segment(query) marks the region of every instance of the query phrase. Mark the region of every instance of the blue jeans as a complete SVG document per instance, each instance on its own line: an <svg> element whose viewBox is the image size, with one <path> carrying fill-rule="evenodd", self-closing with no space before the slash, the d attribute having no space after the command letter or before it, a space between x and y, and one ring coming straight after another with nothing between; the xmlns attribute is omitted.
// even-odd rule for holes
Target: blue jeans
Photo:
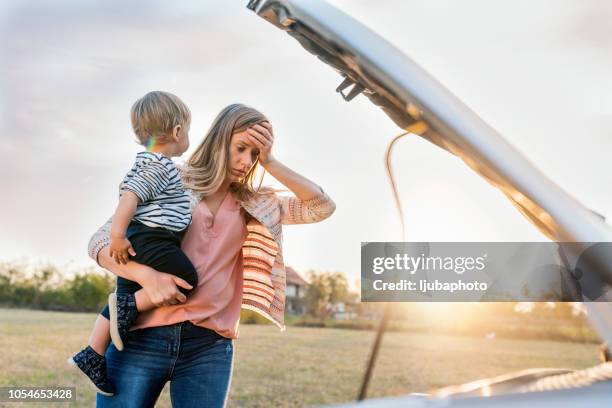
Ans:
<svg viewBox="0 0 612 408"><path fill-rule="evenodd" d="M170 381L170 394L173 408L200 407L224 407L226 403L233 369L233 340L222 336L212 330L194 325L187 320L178 324L134 330L128 333L128 337L123 351L118 351L112 343L106 353L108 374L116 389L116 394L110 398L97 393L96 407L144 408L153 407L167 381Z"/></svg>

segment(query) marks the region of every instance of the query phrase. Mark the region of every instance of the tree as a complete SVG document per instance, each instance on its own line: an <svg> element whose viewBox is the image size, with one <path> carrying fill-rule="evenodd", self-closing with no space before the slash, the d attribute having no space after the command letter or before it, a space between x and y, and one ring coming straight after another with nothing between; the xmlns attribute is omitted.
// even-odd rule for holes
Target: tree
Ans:
<svg viewBox="0 0 612 408"><path fill-rule="evenodd" d="M350 299L348 288L348 283L344 275L339 272L324 272L318 273L311 270L307 272L309 283L306 289L305 299L307 312L311 315L322 318L330 317L333 312L333 305L340 302L345 302Z"/></svg>

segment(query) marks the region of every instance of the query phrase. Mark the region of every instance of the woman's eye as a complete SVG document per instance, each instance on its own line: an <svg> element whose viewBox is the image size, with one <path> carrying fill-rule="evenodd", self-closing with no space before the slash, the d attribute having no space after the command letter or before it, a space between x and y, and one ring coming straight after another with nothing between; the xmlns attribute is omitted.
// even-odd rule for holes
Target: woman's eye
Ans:
<svg viewBox="0 0 612 408"><path fill-rule="evenodd" d="M238 147L238 151L241 152L243 152L245 150L244 147Z"/></svg>

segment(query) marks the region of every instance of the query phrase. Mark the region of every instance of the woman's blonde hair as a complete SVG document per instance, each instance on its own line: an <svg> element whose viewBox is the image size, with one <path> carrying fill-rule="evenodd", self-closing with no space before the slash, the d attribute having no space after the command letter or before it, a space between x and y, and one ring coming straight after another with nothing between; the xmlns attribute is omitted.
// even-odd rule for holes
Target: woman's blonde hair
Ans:
<svg viewBox="0 0 612 408"><path fill-rule="evenodd" d="M190 111L186 104L179 98L175 95L167 92L159 91L153 91L148 93L136 101L132 106L130 114L133 130L137 137L139 143L145 146L150 145L167 143L174 127L178 125L185 127L190 123L191 117Z"/></svg>
<svg viewBox="0 0 612 408"><path fill-rule="evenodd" d="M230 144L232 135L243 131L251 126L268 120L261 112L242 104L235 103L224 108L215 118L204 139L189 159L183 171L183 179L185 187L191 189L200 199L212 194L218 190L229 173ZM241 201L245 201L257 194L268 194L278 191L267 187L261 188L264 173L262 172L257 189L254 185L259 161L258 157L241 182L232 182L229 190Z"/></svg>

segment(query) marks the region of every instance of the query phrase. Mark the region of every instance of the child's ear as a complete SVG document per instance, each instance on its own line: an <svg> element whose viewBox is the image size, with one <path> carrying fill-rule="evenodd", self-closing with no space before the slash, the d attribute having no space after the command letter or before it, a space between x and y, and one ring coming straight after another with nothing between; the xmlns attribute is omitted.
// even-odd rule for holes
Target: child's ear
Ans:
<svg viewBox="0 0 612 408"><path fill-rule="evenodd" d="M178 142L179 140L179 133L181 129L181 125L176 125L173 129L172 133L172 137L173 141Z"/></svg>

